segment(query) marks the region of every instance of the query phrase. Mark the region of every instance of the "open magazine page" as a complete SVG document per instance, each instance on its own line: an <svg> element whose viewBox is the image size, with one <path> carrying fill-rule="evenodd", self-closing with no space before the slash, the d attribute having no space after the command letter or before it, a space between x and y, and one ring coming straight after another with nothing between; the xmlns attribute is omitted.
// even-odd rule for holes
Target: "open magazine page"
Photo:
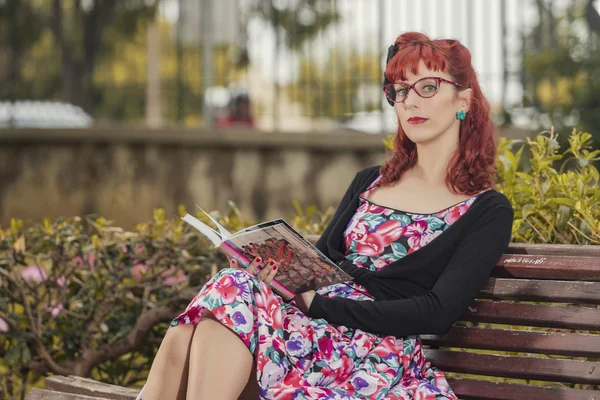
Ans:
<svg viewBox="0 0 600 400"><path fill-rule="evenodd" d="M264 260L274 260L279 267L275 280L291 292L296 294L341 282L349 281L353 279L331 261L307 240L282 219L257 224L250 230L239 232L228 238L223 244L232 248L245 255L249 259L253 259L252 255L258 255Z"/></svg>

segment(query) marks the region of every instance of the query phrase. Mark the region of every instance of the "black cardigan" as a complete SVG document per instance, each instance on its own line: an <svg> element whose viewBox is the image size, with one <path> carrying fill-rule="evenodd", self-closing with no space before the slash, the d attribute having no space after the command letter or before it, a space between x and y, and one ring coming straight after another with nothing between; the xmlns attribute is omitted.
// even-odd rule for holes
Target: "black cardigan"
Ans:
<svg viewBox="0 0 600 400"><path fill-rule="evenodd" d="M316 244L317 248L339 265L371 294L375 301L358 301L341 298L329 298L316 294L308 312L311 318L323 318L330 323L363 330L368 332L399 337L423 334L437 334L445 332L467 309L483 286L496 263L507 247L511 237L513 214L512 206L504 195L494 190L487 191L479 195L466 212L445 231L423 247L377 271L370 271L356 266L343 255L343 233L359 205L359 197L378 176L380 167L376 166L359 171L341 201L331 221Z"/></svg>

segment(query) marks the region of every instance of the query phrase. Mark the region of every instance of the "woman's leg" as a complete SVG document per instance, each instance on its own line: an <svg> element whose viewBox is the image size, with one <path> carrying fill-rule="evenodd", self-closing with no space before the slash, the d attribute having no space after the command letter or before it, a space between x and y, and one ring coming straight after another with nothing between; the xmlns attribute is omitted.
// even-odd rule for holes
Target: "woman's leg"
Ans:
<svg viewBox="0 0 600 400"><path fill-rule="evenodd" d="M244 390L249 380L253 367L253 357L245 344L240 339L238 335L218 321L210 311L205 310L193 336L190 350L189 373L187 396L187 400L202 399L211 399L236 400Z"/></svg>
<svg viewBox="0 0 600 400"><path fill-rule="evenodd" d="M240 395L237 400L257 400L258 398L259 388L257 379L256 368L256 363L253 363L252 370L249 379L245 387Z"/></svg>
<svg viewBox="0 0 600 400"><path fill-rule="evenodd" d="M164 400L174 399L179 400L186 400L186 395L189 365L189 353L196 326L191 324L185 324L169 328L161 344L150 370L147 382L144 388L143 400L153 400L157 399Z"/></svg>

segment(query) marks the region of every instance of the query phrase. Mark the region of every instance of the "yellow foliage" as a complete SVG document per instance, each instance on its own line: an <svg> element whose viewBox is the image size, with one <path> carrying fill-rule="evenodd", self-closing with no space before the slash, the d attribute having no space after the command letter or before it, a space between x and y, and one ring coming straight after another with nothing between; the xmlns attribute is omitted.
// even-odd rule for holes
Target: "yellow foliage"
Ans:
<svg viewBox="0 0 600 400"><path fill-rule="evenodd" d="M573 103L574 100L571 93L572 87L579 87L586 84L587 76L583 72L576 75L574 78L570 77L557 77L552 81L548 79L543 79L539 84L537 88L537 93L540 100L545 106L558 105L567 106Z"/></svg>

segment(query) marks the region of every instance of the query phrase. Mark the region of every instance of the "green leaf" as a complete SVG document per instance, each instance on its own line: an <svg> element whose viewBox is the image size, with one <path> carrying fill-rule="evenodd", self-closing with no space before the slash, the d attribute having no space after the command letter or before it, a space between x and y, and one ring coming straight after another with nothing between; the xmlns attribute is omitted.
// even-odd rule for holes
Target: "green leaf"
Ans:
<svg viewBox="0 0 600 400"><path fill-rule="evenodd" d="M407 252L407 249L400 243L394 242L390 244L393 251L394 256L400 258L406 256Z"/></svg>
<svg viewBox="0 0 600 400"><path fill-rule="evenodd" d="M403 227L404 226L411 224L412 222L411 218L405 214L401 213L395 213L390 216L391 221L392 220L397 220L401 222Z"/></svg>
<svg viewBox="0 0 600 400"><path fill-rule="evenodd" d="M528 215L532 214L535 210L535 206L532 204L527 204L522 207L522 218L525 219Z"/></svg>
<svg viewBox="0 0 600 400"><path fill-rule="evenodd" d="M575 207L576 201L570 198L551 198L546 200L546 204L552 204L563 205L571 207Z"/></svg>
<svg viewBox="0 0 600 400"><path fill-rule="evenodd" d="M556 228L561 231L564 230L571 216L572 208L566 205L560 205L557 214L556 224Z"/></svg>

